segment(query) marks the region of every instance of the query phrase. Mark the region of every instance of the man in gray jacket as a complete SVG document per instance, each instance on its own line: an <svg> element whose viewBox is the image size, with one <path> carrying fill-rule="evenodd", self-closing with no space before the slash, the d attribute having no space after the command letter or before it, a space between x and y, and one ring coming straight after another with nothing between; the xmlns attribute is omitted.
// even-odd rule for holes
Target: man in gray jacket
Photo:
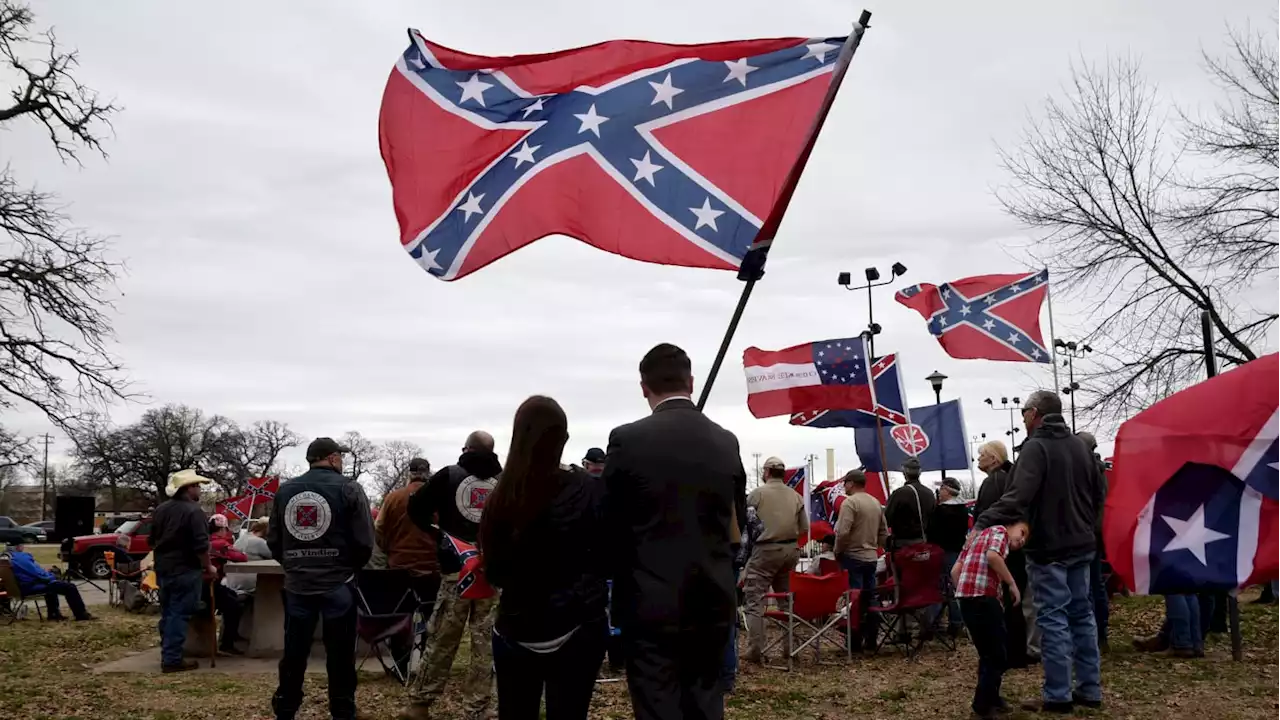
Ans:
<svg viewBox="0 0 1280 720"><path fill-rule="evenodd" d="M282 485L274 500L267 541L274 558L281 562L285 572L285 650L279 666L279 686L271 702L278 720L293 720L301 704L306 666L317 623L322 621L327 666L330 713L333 720L352 720L356 717L355 696L357 680L355 665L356 608L353 584L356 574L368 561L374 548L374 532L368 499L360 485L342 475L343 457L349 450L328 437L315 439L308 447L306 456L311 468L308 472Z"/></svg>

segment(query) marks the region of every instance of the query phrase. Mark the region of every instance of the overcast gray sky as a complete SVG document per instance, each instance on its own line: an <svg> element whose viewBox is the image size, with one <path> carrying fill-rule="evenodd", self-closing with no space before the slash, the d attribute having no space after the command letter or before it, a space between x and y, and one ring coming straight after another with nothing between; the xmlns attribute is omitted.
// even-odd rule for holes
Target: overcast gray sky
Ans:
<svg viewBox="0 0 1280 720"><path fill-rule="evenodd" d="M550 394L566 407L572 435L566 461L605 441L610 428L646 413L635 370L640 356L658 341L676 342L691 354L698 379L706 374L741 287L731 273L639 264L560 237L548 238L456 283L429 278L401 249L375 126L383 86L412 26L436 42L474 53L496 55L552 51L618 37L687 43L774 36L828 36L846 33L860 6L832 0L648 0L640 4L569 1L461 3L103 2L35 2L38 19L81 53L80 79L121 104L107 161L87 157L84 169L63 165L30 127L10 128L0 139L19 176L63 195L77 223L116 238L114 249L130 268L119 284L117 353L152 404L185 403L244 422L279 418L307 437L357 430L376 440L405 439L420 443L437 466L452 461L469 429L490 428L504 451L514 408L530 393ZM785 418L755 420L747 413L740 358L748 344L773 349L813 340L854 335L866 324L865 297L837 287L836 272L901 262L910 269L902 285L1023 269L1010 248L1027 238L1000 210L990 190L1006 180L994 152L997 143L1013 144L1028 114L1067 79L1072 61L1100 61L1110 52L1138 55L1165 97L1205 110L1219 97L1201 70L1200 48L1221 49L1228 25L1273 25L1274 3L1259 0L1036 3L894 1L866 5L875 15L774 246L767 278L757 287L707 411L739 436L747 463L752 452L781 455L791 465L833 446L842 469L856 466L851 431L791 428ZM1009 418L982 405L983 397L1024 394L1048 380L1048 367L949 359L927 333L924 322L883 289L875 297L880 351L900 351L912 405L934 400L925 376L935 369L948 375L943 398L963 398L969 432L1001 436ZM1068 337L1086 328L1060 301L1057 334ZM45 432L43 419L26 412L5 420L27 433ZM118 422L134 420L146 405L117 407Z"/></svg>

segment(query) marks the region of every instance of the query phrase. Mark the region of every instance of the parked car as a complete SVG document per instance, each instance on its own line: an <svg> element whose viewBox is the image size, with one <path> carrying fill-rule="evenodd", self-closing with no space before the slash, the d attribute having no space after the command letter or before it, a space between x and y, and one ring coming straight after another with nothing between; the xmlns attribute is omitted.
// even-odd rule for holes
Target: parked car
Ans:
<svg viewBox="0 0 1280 720"><path fill-rule="evenodd" d="M129 521L135 521L141 518L141 514L125 514L105 517L103 521L94 531L95 534L112 534L118 532L119 528Z"/></svg>
<svg viewBox="0 0 1280 720"><path fill-rule="evenodd" d="M46 535L46 539L38 542L45 542L56 543L60 541L60 537L56 534L55 529L56 524L54 520L43 520L22 526L24 529L29 528Z"/></svg>
<svg viewBox="0 0 1280 720"><path fill-rule="evenodd" d="M145 517L139 520L129 520L119 527L117 532L73 537L63 541L59 557L71 567L76 569L85 576L94 579L105 579L111 574L104 554L109 551L126 555L132 560L142 561L151 551L148 538L151 527L151 517Z"/></svg>
<svg viewBox="0 0 1280 720"><path fill-rule="evenodd" d="M8 516L0 516L0 543L9 544L25 543L30 544L47 542L47 535L44 531L29 527L19 525Z"/></svg>

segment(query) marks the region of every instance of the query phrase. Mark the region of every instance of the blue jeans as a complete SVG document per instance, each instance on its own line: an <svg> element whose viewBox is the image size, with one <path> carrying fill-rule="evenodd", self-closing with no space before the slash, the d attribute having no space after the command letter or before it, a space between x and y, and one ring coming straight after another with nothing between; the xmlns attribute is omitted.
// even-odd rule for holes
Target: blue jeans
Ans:
<svg viewBox="0 0 1280 720"><path fill-rule="evenodd" d="M1102 572L1103 560L1099 557L1095 557L1091 564L1090 571L1090 583L1095 621L1097 628L1097 634L1100 645L1108 643L1109 613L1109 600Z"/></svg>
<svg viewBox="0 0 1280 720"><path fill-rule="evenodd" d="M163 666L179 666L183 659L183 652L189 621L196 611L199 602L202 585L202 573L198 569L173 574L157 575L161 612L160 628L162 644L161 657Z"/></svg>
<svg viewBox="0 0 1280 720"><path fill-rule="evenodd" d="M297 712L303 698L303 682L317 623L322 622L322 634L325 651L330 715L334 720L353 720L356 716L356 697L357 678L355 661L357 615L354 592L350 584L343 584L323 594L301 594L285 591L285 651L279 665L279 685L272 699L272 706L278 719L291 720Z"/></svg>
<svg viewBox="0 0 1280 720"><path fill-rule="evenodd" d="M1042 564L1028 560L1028 567L1037 607L1036 621L1041 631L1041 652L1044 675L1043 698L1046 702L1068 703L1073 700L1073 674L1074 678L1074 694L1087 701L1101 701L1100 655L1089 578L1094 553L1090 552L1057 562Z"/></svg>
<svg viewBox="0 0 1280 720"><path fill-rule="evenodd" d="M1185 650L1190 649L1199 651L1203 650L1203 640L1201 608L1198 596L1193 593L1183 595L1165 595L1166 616L1169 623L1169 643L1172 648Z"/></svg>
<svg viewBox="0 0 1280 720"><path fill-rule="evenodd" d="M862 632L861 642L858 638L850 638L856 651L860 646L873 651L877 646L878 617L867 612L876 601L876 562L859 560L841 555L837 562L848 572L849 589L860 590L860 625Z"/></svg>

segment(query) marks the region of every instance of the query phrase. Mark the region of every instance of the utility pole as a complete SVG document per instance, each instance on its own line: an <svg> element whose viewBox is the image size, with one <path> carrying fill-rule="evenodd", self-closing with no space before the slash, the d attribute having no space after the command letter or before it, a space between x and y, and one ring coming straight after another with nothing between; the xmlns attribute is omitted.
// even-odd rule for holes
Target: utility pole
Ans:
<svg viewBox="0 0 1280 720"><path fill-rule="evenodd" d="M46 433L42 436L44 444L44 455L42 485L41 506L41 520L47 520L47 506L49 475L49 465L48 461L49 447L51 440L51 435Z"/></svg>
<svg viewBox="0 0 1280 720"><path fill-rule="evenodd" d="M755 486L759 487L761 475L761 470L760 463L761 453L757 452L752 453L755 466Z"/></svg>

